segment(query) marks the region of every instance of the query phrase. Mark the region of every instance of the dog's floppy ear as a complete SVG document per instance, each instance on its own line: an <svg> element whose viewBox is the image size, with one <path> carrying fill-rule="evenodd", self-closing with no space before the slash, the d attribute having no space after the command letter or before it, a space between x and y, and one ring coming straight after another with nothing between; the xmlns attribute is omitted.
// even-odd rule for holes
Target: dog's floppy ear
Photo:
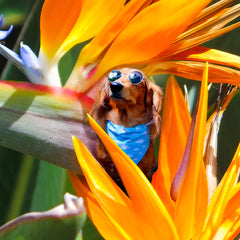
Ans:
<svg viewBox="0 0 240 240"><path fill-rule="evenodd" d="M157 137L160 133L161 118L160 114L161 108L162 110L163 93L162 89L158 86L153 83L149 80L146 83L147 88L146 105L148 109L149 113L150 111L152 112L152 116L154 123L154 127L151 127L151 135L153 138Z"/></svg>
<svg viewBox="0 0 240 240"><path fill-rule="evenodd" d="M99 89L98 94L95 100L95 102L93 108L90 113L90 114L94 119L98 121L98 122L103 128L105 121L105 114L109 109L110 111L109 99L110 101L109 91L107 91L107 86L108 82L104 80Z"/></svg>

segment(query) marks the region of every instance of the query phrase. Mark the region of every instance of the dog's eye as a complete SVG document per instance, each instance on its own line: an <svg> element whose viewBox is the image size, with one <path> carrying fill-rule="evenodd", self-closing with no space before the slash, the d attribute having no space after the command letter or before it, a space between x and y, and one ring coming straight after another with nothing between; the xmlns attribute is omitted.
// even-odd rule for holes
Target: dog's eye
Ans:
<svg viewBox="0 0 240 240"><path fill-rule="evenodd" d="M108 75L108 80L112 82L120 78L122 74L121 73L119 70L115 70L111 71Z"/></svg>
<svg viewBox="0 0 240 240"><path fill-rule="evenodd" d="M134 71L129 74L129 79L132 84L139 84L141 81L142 83L143 77L142 75L141 72L138 71Z"/></svg>

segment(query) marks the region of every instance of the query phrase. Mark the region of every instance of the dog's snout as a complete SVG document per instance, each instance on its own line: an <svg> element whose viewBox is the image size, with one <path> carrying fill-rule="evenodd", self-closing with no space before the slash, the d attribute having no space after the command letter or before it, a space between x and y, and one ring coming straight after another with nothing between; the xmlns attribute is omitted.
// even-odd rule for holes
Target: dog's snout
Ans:
<svg viewBox="0 0 240 240"><path fill-rule="evenodd" d="M121 83L117 82L112 82L110 86L111 90L113 94L119 93L123 88L123 85Z"/></svg>

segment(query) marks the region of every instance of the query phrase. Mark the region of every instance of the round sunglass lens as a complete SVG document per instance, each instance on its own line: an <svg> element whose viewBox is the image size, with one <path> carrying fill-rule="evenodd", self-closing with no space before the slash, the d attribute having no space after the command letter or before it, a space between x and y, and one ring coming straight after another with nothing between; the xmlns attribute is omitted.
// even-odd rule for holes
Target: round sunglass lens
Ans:
<svg viewBox="0 0 240 240"><path fill-rule="evenodd" d="M121 73L119 70L115 70L111 71L108 75L108 80L112 82L120 78L122 74Z"/></svg>
<svg viewBox="0 0 240 240"><path fill-rule="evenodd" d="M142 73L138 71L134 71L129 74L129 79L132 84L139 84L143 79Z"/></svg>

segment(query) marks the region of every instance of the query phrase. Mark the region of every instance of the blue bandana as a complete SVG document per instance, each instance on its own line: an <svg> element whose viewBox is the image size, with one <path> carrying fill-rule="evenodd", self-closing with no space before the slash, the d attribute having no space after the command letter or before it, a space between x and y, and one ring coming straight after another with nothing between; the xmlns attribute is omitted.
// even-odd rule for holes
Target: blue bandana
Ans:
<svg viewBox="0 0 240 240"><path fill-rule="evenodd" d="M136 127L129 127L127 128L119 125L113 124L109 119L106 123L106 127L107 133L122 150L137 164L141 161L145 154L149 146L150 138L148 127L146 124L137 125Z"/></svg>

